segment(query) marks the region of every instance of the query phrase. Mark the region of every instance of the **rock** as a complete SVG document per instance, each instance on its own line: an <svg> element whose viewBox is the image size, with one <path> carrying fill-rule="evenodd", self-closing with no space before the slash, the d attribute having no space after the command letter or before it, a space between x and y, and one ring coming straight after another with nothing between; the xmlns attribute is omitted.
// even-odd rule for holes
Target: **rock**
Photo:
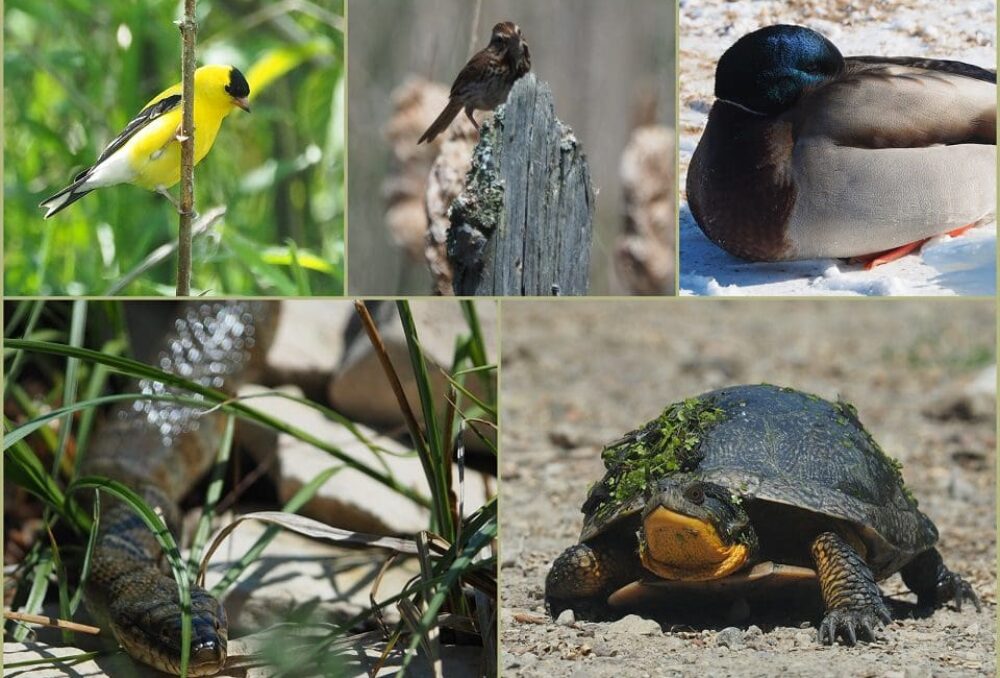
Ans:
<svg viewBox="0 0 1000 678"><path fill-rule="evenodd" d="M673 157L674 141L673 130L647 121L632 132L630 140L622 153L620 169L624 199L624 227L617 244L615 264L619 279L632 294L672 294L674 279L674 165L669 159Z"/></svg>
<svg viewBox="0 0 1000 678"><path fill-rule="evenodd" d="M428 510L363 473L344 466L343 462L323 451L290 435L283 434L278 437L279 478L278 485L280 501L285 502L321 472L332 467L344 467L338 472L334 473L301 512L335 527L377 534L412 534L427 528L429 517ZM343 425L329 420L311 407L285 398L274 396L249 399L246 404L298 428L340 450L351 459L384 473L383 463L378 455ZM398 456L408 450L403 446L360 425L356 428L369 442L390 453L392 476L401 485L429 496L429 490L420 461L414 456ZM464 514L468 515L484 503L486 487L481 475L466 469ZM260 393L260 387L247 386L239 390L239 396Z"/></svg>
<svg viewBox="0 0 1000 678"><path fill-rule="evenodd" d="M967 480L964 473L956 468L951 470L948 486L948 496L957 500L969 503L974 503L979 497L979 491L972 483Z"/></svg>
<svg viewBox="0 0 1000 678"><path fill-rule="evenodd" d="M505 672L509 669L519 666L519 656L507 651L502 651L500 657L500 662L502 670Z"/></svg>
<svg viewBox="0 0 1000 678"><path fill-rule="evenodd" d="M556 621L556 625L567 626L572 626L576 621L574 611L571 609L566 609L560 613Z"/></svg>
<svg viewBox="0 0 1000 678"><path fill-rule="evenodd" d="M680 651L687 647L688 643L682 638L675 635L665 634L659 639L657 639L658 648L664 652Z"/></svg>
<svg viewBox="0 0 1000 678"><path fill-rule="evenodd" d="M931 678L934 674L932 667L928 664L924 662L908 665L904 670L904 678Z"/></svg>
<svg viewBox="0 0 1000 678"><path fill-rule="evenodd" d="M571 449L579 446L581 438L578 430L579 426L575 424L562 423L556 425L549 433L549 441L554 445L563 449Z"/></svg>
<svg viewBox="0 0 1000 678"><path fill-rule="evenodd" d="M800 631L794 634L794 643L796 647L802 647L807 648L816 646L817 642L816 634L804 631Z"/></svg>
<svg viewBox="0 0 1000 678"><path fill-rule="evenodd" d="M615 644L611 643L604 639L595 639L592 646L592 652L595 657L616 657L619 653L619 649Z"/></svg>
<svg viewBox="0 0 1000 678"><path fill-rule="evenodd" d="M990 419L995 415L996 405L996 365L982 369L971 381L958 385L951 385L944 390L925 411L926 416L941 420L955 420L965 422L981 421Z"/></svg>
<svg viewBox="0 0 1000 678"><path fill-rule="evenodd" d="M303 378L310 380L322 379L324 386L344 354L344 331L355 312L352 301L298 300L282 301L277 330L267 356L268 370L276 375L271 380L280 383L293 383L301 385Z"/></svg>
<svg viewBox="0 0 1000 678"><path fill-rule="evenodd" d="M630 614L613 623L608 626L608 630L613 633L632 635L660 635L662 631L658 623L652 620L644 618L634 614Z"/></svg>
<svg viewBox="0 0 1000 678"><path fill-rule="evenodd" d="M736 649L744 647L745 643L745 635L742 630L735 627L727 627L722 630L716 635L715 642L717 646L723 647L731 649Z"/></svg>
<svg viewBox="0 0 1000 678"><path fill-rule="evenodd" d="M539 659L538 656L530 652L526 652L520 656L519 660L518 665L522 667L529 667L537 663Z"/></svg>
<svg viewBox="0 0 1000 678"><path fill-rule="evenodd" d="M366 333L354 325L347 330L346 349L328 389L328 397L333 407L346 416L376 427L403 427L405 423L394 394ZM428 369L438 412L444 412L447 382L439 369L451 367L457 337L469 333L458 304L433 301L415 301L410 304L422 348L428 362ZM398 374L411 407L419 413L419 397L406 342L395 304L387 302L377 302L370 309L380 332L390 359ZM475 305L483 333L489 361L496 361L497 317L496 303L492 301L476 301ZM476 376L469 376L465 385L478 397L482 397L481 380Z"/></svg>

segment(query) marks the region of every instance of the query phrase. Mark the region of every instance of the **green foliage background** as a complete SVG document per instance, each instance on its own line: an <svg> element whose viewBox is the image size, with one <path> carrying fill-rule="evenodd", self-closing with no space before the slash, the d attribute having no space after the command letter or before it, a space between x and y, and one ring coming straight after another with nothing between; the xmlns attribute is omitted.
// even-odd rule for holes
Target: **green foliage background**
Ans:
<svg viewBox="0 0 1000 678"><path fill-rule="evenodd" d="M163 197L126 184L99 190L47 221L37 204L69 183L74 174L94 162L102 149L153 96L180 80L180 36L175 23L183 7L177 0L55 0L8 0L5 6L5 74L4 240L5 294L10 295L62 295L105 294L157 248L176 241L178 213ZM343 293L344 249L344 0L198 0L198 62L235 64L251 81L251 116L237 110L226 119L212 151L195 169L196 208L201 215L219 204L227 207L227 215L207 234L195 239L192 294L338 295ZM122 293L136 295L173 294L176 260L172 255L123 288Z"/></svg>

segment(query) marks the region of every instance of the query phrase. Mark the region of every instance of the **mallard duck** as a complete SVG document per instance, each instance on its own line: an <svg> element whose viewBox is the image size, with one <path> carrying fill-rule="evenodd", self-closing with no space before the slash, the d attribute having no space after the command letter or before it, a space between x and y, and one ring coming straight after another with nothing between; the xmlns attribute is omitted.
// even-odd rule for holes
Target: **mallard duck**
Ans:
<svg viewBox="0 0 1000 678"><path fill-rule="evenodd" d="M773 25L743 36L723 54L717 65L714 104L689 167L686 187L690 210L707 237L729 253L748 260L773 261L830 257L867 259L870 263L893 259L936 235L959 232L996 211L996 72L960 62L906 57L844 57L834 44L815 31L800 26Z"/></svg>

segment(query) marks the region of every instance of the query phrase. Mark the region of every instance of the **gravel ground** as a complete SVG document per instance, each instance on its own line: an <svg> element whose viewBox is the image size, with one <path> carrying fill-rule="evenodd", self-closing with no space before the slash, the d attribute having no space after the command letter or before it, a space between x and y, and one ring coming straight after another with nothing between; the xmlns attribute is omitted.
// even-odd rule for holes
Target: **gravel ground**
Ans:
<svg viewBox="0 0 1000 678"><path fill-rule="evenodd" d="M990 301L703 301L680 300L505 302L503 320L501 539L502 545L502 668L504 676L564 675L585 676L872 676L995 675L995 615L995 314ZM899 618L886 629L880 642L852 647L816 645L814 620L799 618L723 630L726 624L666 627L634 615L615 622L554 622L544 614L543 581L552 559L577 538L581 524L579 509L589 484L601 476L600 446L656 416L667 403L725 385L763 381L800 388L831 399L842 396L857 406L861 418L887 452L902 460L905 480L941 532L940 548L947 564L969 580L984 602L982 613L944 609L926 618ZM906 610L915 599L896 576L881 584L896 610Z"/></svg>

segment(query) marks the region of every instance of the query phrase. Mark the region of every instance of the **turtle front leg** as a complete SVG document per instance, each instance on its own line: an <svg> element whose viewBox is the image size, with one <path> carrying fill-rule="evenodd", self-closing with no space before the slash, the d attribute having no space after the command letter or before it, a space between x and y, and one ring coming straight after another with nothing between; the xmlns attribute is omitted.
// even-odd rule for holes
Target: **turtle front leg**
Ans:
<svg viewBox="0 0 1000 678"><path fill-rule="evenodd" d="M612 592L629 581L631 576L636 574L635 569L621 562L621 555L613 549L602 550L587 544L575 544L559 555L553 563L545 581L545 596L546 608L553 617L557 617L563 610L570 609L588 616L605 609L607 598Z"/></svg>
<svg viewBox="0 0 1000 678"><path fill-rule="evenodd" d="M940 554L935 547L920 554L900 570L905 585L918 596L918 604L922 607L937 608L952 602L960 612L964 601L973 602L977 612L981 611L981 604L970 584L959 575L949 570L945 565Z"/></svg>
<svg viewBox="0 0 1000 678"><path fill-rule="evenodd" d="M860 633L872 641L876 640L876 631L891 621L890 613L882 599L881 592L869 567L856 551L840 536L831 532L823 532L814 541L811 550L816 567L826 608L826 614L819 627L819 643L832 645L840 635L847 645L855 645Z"/></svg>

